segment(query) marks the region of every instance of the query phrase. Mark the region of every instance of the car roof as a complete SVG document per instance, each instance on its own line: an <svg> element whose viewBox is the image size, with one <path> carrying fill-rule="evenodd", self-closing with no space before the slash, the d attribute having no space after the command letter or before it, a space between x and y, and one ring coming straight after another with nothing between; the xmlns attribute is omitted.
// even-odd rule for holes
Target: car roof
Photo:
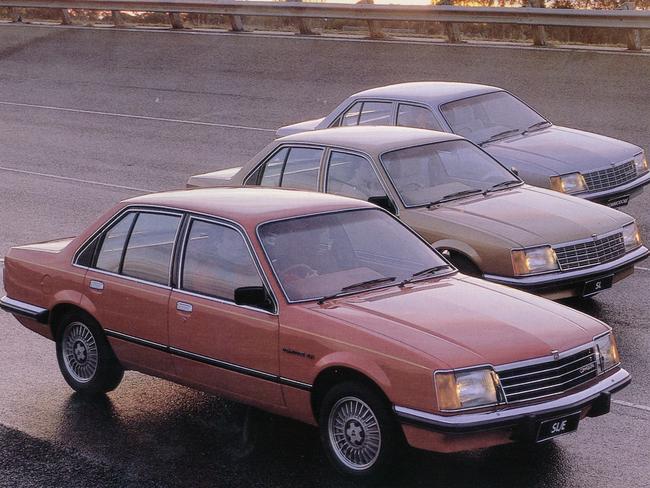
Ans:
<svg viewBox="0 0 650 488"><path fill-rule="evenodd" d="M365 90L354 94L349 98L380 98L404 100L424 103L434 107L451 101L497 91L504 91L500 88L487 85L453 82L411 82L389 85Z"/></svg>
<svg viewBox="0 0 650 488"><path fill-rule="evenodd" d="M453 134L417 128L389 126L350 126L303 132L279 138L276 142L287 143L315 144L352 149L362 151L376 155L390 150L451 140L462 140L462 137Z"/></svg>
<svg viewBox="0 0 650 488"><path fill-rule="evenodd" d="M331 211L359 208L376 208L372 204L360 200L323 193L286 189L255 187L220 187L170 191L147 194L122 201L127 205L138 205L157 206L177 209L209 215L237 222L245 226L254 226L265 221Z"/></svg>

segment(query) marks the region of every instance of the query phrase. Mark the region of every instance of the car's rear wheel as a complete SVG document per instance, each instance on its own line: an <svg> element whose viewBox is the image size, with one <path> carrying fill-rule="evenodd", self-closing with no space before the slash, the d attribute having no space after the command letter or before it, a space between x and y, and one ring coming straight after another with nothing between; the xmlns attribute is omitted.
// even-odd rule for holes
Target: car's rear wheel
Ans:
<svg viewBox="0 0 650 488"><path fill-rule="evenodd" d="M122 380L124 371L115 356L99 324L91 318L83 314L73 313L63 317L58 325L56 339L57 356L59 367L66 382L75 390L79 392L96 393L107 392L116 388Z"/></svg>
<svg viewBox="0 0 650 488"><path fill-rule="evenodd" d="M384 398L371 388L362 383L354 382L346 382L334 386L326 394L322 403L319 420L321 439L329 459L339 472L351 477L368 481L377 481L387 474L389 468L394 469L400 450L403 446L403 436L399 426Z"/></svg>

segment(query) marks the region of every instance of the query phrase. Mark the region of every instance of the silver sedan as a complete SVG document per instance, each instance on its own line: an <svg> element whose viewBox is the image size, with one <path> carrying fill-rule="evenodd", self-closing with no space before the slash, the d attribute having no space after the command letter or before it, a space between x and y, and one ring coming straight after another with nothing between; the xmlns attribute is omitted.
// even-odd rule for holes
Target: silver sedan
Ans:
<svg viewBox="0 0 650 488"><path fill-rule="evenodd" d="M555 125L512 94L498 87L474 84L443 82L419 82L392 85L366 90L350 96L326 117L282 127L276 132L279 137L301 132L341 126L362 125L394 125L416 127L459 134L479 145L503 164L512 168L529 184L552 189L616 207L626 205L632 196L641 192L643 187L650 182L647 160L642 148L623 141L592 133Z"/></svg>

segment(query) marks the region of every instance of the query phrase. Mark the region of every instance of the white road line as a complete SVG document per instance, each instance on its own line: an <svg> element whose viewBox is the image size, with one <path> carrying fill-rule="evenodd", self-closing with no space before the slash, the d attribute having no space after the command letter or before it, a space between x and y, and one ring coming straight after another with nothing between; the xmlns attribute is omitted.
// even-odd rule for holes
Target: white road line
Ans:
<svg viewBox="0 0 650 488"><path fill-rule="evenodd" d="M649 406L641 405L624 401L620 400L612 400L612 403L645 411L650 412L650 408Z"/></svg>
<svg viewBox="0 0 650 488"><path fill-rule="evenodd" d="M650 268L643 267L639 266L635 266L635 269L638 270L646 271L650 271Z"/></svg>
<svg viewBox="0 0 650 488"><path fill-rule="evenodd" d="M49 178L93 185L112 188L147 193L153 193L155 190L112 184L95 181L50 174L30 171L0 166L0 171L4 171L16 173Z"/></svg>
<svg viewBox="0 0 650 488"><path fill-rule="evenodd" d="M63 107L24 103L5 101L0 101L0 105L41 109L67 112L85 114L126 118L133 119L172 123L234 129L275 133L274 129L238 125L207 122L149 116L88 110L78 109Z"/></svg>

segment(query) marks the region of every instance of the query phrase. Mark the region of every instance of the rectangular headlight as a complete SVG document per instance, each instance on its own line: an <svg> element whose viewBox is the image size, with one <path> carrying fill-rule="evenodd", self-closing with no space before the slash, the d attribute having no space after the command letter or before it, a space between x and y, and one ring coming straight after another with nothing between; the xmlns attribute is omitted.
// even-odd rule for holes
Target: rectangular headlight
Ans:
<svg viewBox="0 0 650 488"><path fill-rule="evenodd" d="M512 250L511 255L514 273L518 276L552 271L559 269L556 253L550 246L540 246L540 247L518 250Z"/></svg>
<svg viewBox="0 0 650 488"><path fill-rule="evenodd" d="M639 247L642 243L640 233L636 221L622 228L622 230L624 243L626 252L633 250Z"/></svg>
<svg viewBox="0 0 650 488"><path fill-rule="evenodd" d="M438 406L440 410L456 410L460 409L493 405L498 403L497 387L499 389L499 379L492 368L479 368L470 370L435 372L434 377Z"/></svg>
<svg viewBox="0 0 650 488"><path fill-rule="evenodd" d="M578 172L557 176L550 176L550 183L551 189L564 193L576 193L588 190L586 182L582 174Z"/></svg>
<svg viewBox="0 0 650 488"><path fill-rule="evenodd" d="M635 167L636 167L637 175L640 175L645 173L649 170L647 159L644 152L642 152L634 157Z"/></svg>
<svg viewBox="0 0 650 488"><path fill-rule="evenodd" d="M620 363L620 359L615 339L611 332L595 339L594 338L598 372L602 373L616 366Z"/></svg>

